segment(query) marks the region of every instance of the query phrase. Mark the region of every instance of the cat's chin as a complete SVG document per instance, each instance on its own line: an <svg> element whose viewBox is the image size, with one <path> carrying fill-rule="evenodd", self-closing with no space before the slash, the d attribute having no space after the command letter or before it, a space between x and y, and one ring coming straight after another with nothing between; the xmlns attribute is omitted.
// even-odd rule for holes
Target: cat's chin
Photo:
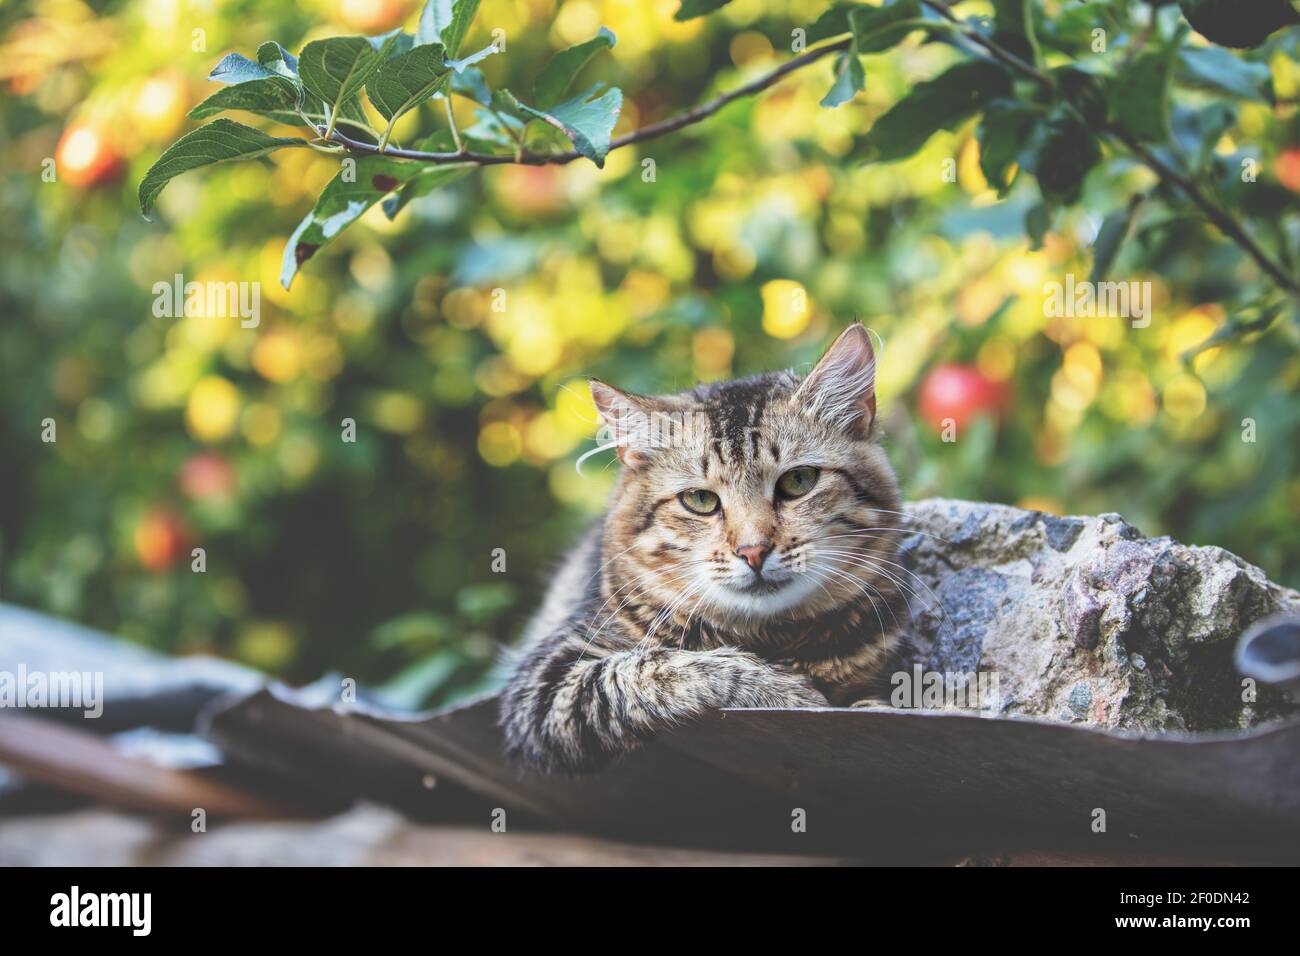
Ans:
<svg viewBox="0 0 1300 956"><path fill-rule="evenodd" d="M724 582L716 584L713 589L712 602L715 612L747 620L788 613L806 603L812 594L815 584L803 577L798 576L781 580L759 579L740 586Z"/></svg>

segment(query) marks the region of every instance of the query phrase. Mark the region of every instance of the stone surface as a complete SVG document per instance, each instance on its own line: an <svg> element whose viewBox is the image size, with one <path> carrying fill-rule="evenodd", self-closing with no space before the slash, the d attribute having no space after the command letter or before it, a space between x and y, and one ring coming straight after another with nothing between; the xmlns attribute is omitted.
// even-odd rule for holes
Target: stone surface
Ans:
<svg viewBox="0 0 1300 956"><path fill-rule="evenodd" d="M980 701L992 713L1144 731L1206 731L1242 728L1298 710L1277 689L1260 686L1254 701L1232 663L1232 653L1239 636L1255 621L1274 612L1300 613L1300 593L1271 583L1261 570L1221 548L1183 545L1167 537L1147 538L1115 513L1091 517L1061 517L1000 505L930 498L910 505L902 564L911 568L919 662L926 671L945 673L990 672L997 677L993 702Z"/></svg>

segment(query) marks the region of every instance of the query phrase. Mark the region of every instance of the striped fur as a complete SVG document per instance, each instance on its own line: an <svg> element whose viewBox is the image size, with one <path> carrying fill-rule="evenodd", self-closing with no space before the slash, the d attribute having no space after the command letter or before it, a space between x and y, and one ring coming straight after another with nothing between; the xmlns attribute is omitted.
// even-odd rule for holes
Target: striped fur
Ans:
<svg viewBox="0 0 1300 956"><path fill-rule="evenodd" d="M593 381L593 394L625 465L607 513L564 562L527 633L502 703L501 718L509 751L524 764L545 771L581 772L596 769L661 730L690 721L717 708L845 705L880 690L880 679L906 635L908 574L896 557L900 500L897 482L876 439L874 384L875 359L867 332L857 324L844 332L806 379L781 371L660 397L634 396ZM779 476L801 466L819 469L815 485L799 498L778 493ZM717 494L718 511L701 515L689 509L680 496L695 488ZM738 550L749 545L768 549L757 572ZM653 416L662 416L668 427L645 427Z"/></svg>

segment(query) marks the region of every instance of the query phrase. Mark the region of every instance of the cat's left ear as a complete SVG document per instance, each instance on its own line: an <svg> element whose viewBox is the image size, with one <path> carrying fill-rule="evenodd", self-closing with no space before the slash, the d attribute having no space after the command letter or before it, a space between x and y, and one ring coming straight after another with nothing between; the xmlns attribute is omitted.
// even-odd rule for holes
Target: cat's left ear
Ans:
<svg viewBox="0 0 1300 956"><path fill-rule="evenodd" d="M842 332L800 386L795 395L796 405L838 427L864 437L869 435L876 416L875 379L876 362L870 335L861 323L855 323Z"/></svg>
<svg viewBox="0 0 1300 956"><path fill-rule="evenodd" d="M634 468L645 464L654 445L655 428L657 424L655 404L652 399L619 390L597 379L590 379L589 384L593 401L603 422L607 437L612 440L619 458L628 467Z"/></svg>

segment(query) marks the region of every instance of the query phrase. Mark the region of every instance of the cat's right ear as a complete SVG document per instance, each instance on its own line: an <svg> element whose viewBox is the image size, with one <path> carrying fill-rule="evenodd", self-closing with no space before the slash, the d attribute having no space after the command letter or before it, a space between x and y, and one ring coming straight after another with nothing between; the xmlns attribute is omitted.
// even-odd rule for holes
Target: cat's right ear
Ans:
<svg viewBox="0 0 1300 956"><path fill-rule="evenodd" d="M648 459L654 411L649 400L620 390L597 379L590 379L589 386L594 403L604 425L602 438L615 444L617 454L625 466L634 468L644 464Z"/></svg>
<svg viewBox="0 0 1300 956"><path fill-rule="evenodd" d="M869 333L861 323L855 322L842 332L800 386L795 396L795 403L811 414L865 438L870 435L876 414L875 379L876 360Z"/></svg>

